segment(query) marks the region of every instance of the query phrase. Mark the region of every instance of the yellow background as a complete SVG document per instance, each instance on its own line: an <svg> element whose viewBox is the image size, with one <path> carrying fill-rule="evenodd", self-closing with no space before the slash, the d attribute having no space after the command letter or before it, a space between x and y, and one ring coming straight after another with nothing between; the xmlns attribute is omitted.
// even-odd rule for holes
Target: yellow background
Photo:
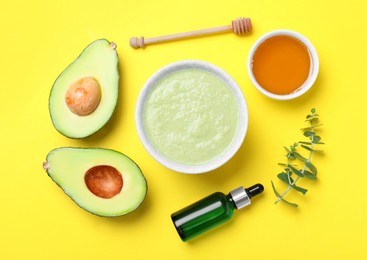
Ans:
<svg viewBox="0 0 367 260"><path fill-rule="evenodd" d="M366 4L362 1L279 0L173 1L169 0L47 1L35 0L31 1L2 1L0 5L0 73L1 77L0 114L0 161L0 259L297 259L366 259L367 206L366 135L367 128L365 121L367 87L366 76L367 70ZM249 112L249 129L242 147L232 160L218 170L203 175L191 176L173 172L156 163L144 149L135 130L134 113L137 97L144 83L156 70L169 63L184 59L198 59L212 63L226 70L239 84L247 100ZM52 181L42 169L42 163L50 150L62 146L101 147L116 149L128 155L139 164L147 179L149 186L148 195L143 205L132 214L118 218L100 218L84 211L71 201ZM120 93L118 106L111 121L97 134L82 140L70 140L61 135L53 128L48 111L48 96L53 82L68 64L72 62L89 43L98 38L105 38L116 43L120 61ZM249 49L258 37L271 30L281 28L290 29L302 33L312 41L318 52L320 60L320 71L316 84L305 96L292 101L281 102L271 100L260 94L251 84L246 71L246 62ZM253 201L251 207L237 212L229 223L188 243L181 242L170 220L171 213L215 191L227 192L241 185L248 186L258 182L264 183L265 192ZM300 204L300 208L294 209L283 204L273 205L275 198L269 181L274 181L281 191L284 187L275 176L281 170L277 164L285 159L283 146L303 138L298 128L304 126L304 117L312 107L316 107L324 124L320 133L325 143L323 155L314 157L319 171L319 180L314 183L303 179L302 185L310 190L306 196L293 193L287 198ZM128 43L130 37L143 35L149 37L228 24L233 18L247 16L252 18L254 30L251 35L240 37L231 33L157 45L137 50L131 48Z"/></svg>

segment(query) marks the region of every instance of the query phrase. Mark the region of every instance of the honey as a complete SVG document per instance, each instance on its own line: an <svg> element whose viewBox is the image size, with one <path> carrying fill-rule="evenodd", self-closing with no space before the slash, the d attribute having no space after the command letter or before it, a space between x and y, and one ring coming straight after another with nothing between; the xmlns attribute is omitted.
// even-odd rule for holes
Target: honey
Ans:
<svg viewBox="0 0 367 260"><path fill-rule="evenodd" d="M311 58L307 47L299 40L290 36L280 35L278 36L274 36L267 39L259 45L253 56L252 65L252 70L255 78L259 85L269 92L280 95L290 94L298 89L309 77L311 65Z"/></svg>

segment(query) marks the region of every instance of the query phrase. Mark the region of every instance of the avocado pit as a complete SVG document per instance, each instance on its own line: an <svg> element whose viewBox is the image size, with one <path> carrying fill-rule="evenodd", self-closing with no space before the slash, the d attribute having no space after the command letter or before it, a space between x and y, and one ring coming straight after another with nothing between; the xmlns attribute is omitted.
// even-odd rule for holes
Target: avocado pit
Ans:
<svg viewBox="0 0 367 260"><path fill-rule="evenodd" d="M121 173L115 168L111 166L107 165L99 165L91 168L86 172L85 177L85 182L89 190L95 195L101 198L108 199L113 197L121 192L123 185L123 179Z"/></svg>
<svg viewBox="0 0 367 260"><path fill-rule="evenodd" d="M97 80L92 77L84 77L79 79L71 84L68 89L65 96L65 101L70 111L79 116L85 116L90 114L95 111L98 106L100 102L101 96L101 89L99 84Z"/></svg>

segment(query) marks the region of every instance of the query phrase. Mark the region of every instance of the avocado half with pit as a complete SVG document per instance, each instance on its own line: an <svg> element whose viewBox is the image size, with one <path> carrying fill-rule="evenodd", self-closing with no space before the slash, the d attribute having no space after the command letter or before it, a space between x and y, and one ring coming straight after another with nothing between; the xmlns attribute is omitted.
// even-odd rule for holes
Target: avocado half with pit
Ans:
<svg viewBox="0 0 367 260"><path fill-rule="evenodd" d="M111 117L115 109L118 98L118 85L119 81L118 62L118 57L116 49L116 44L103 39L99 39L87 46L75 61L70 64L59 76L54 83L49 96L49 109L53 125L63 135L70 138L83 138L93 134L102 128Z"/></svg>
<svg viewBox="0 0 367 260"><path fill-rule="evenodd" d="M101 148L80 148L64 147L52 150L47 156L46 161L43 165L43 167L54 182L78 205L87 211L96 215L108 217L114 217L124 215L133 211L138 208L145 198L147 191L147 183L145 177L136 163L127 156L114 150Z"/></svg>

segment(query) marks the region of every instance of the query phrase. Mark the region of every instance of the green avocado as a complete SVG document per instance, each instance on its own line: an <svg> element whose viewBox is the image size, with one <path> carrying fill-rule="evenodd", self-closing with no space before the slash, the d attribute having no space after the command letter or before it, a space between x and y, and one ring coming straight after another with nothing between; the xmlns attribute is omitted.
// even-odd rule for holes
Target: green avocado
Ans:
<svg viewBox="0 0 367 260"><path fill-rule="evenodd" d="M58 77L54 83L49 96L49 110L53 125L63 135L70 138L83 138L93 134L102 128L111 117L115 109L118 98L119 73L118 68L118 57L115 44L104 39L100 39L93 42L85 48L75 61L70 64Z"/></svg>
<svg viewBox="0 0 367 260"><path fill-rule="evenodd" d="M145 198L147 191L147 183L145 178L139 167L130 158L123 154L114 150L101 148L83 148L63 147L52 150L48 155L43 167L54 182L79 206L89 212L100 216L109 217L114 217L124 215L133 211L138 208Z"/></svg>

